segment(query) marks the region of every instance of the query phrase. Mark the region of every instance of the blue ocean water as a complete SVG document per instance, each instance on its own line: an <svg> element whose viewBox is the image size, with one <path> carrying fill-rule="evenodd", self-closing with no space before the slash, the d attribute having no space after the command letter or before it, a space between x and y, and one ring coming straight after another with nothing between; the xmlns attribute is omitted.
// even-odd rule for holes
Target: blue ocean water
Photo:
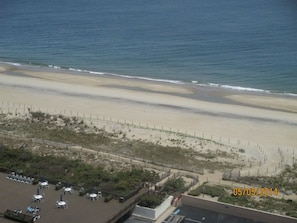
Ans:
<svg viewBox="0 0 297 223"><path fill-rule="evenodd" d="M263 1L253 0L209 0L205 1L187 0L174 0L166 1L148 0L136 1L128 0L124 1L116 0L111 1L95 0L53 0L49 1L31 0L0 0L0 61L43 66L53 66L69 69L83 70L113 73L123 75L214 85L259 89L281 93L297 93L297 3L293 0L267 0Z"/></svg>

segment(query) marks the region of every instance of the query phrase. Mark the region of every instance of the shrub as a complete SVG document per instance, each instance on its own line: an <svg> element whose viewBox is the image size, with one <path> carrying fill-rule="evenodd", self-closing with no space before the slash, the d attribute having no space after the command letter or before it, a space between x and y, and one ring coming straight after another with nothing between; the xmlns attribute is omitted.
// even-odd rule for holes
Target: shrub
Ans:
<svg viewBox="0 0 297 223"><path fill-rule="evenodd" d="M169 180L165 183L163 191L168 193L169 194L180 193L184 192L185 188L185 181L180 177L181 178L173 179Z"/></svg>
<svg viewBox="0 0 297 223"><path fill-rule="evenodd" d="M145 207L151 208L153 209L160 205L162 202L162 197L160 196L155 193L151 193L144 195L141 199L138 205Z"/></svg>

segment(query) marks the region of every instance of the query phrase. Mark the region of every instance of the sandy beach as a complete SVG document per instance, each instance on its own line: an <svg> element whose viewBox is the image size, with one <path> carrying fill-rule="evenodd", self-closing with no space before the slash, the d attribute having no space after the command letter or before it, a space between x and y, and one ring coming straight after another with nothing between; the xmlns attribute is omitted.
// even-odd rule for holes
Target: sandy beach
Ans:
<svg viewBox="0 0 297 223"><path fill-rule="evenodd" d="M82 114L86 117L98 117L108 120L117 120L123 123L133 123L138 125L190 134L198 137L215 140L219 142L240 145L245 148L245 156L263 156L265 164L263 168L275 173L275 169L283 167L287 164L292 165L293 157L297 158L295 149L297 144L297 97L268 94L257 92L248 92L208 87L186 84L175 84L105 75L93 75L85 73L77 73L62 70L32 69L10 65L0 65L0 103L2 111L8 111L8 103L13 104L21 111L24 105L29 106L37 110L52 112L58 112L71 115ZM147 133L143 134L135 128L133 135L137 138L147 138Z"/></svg>

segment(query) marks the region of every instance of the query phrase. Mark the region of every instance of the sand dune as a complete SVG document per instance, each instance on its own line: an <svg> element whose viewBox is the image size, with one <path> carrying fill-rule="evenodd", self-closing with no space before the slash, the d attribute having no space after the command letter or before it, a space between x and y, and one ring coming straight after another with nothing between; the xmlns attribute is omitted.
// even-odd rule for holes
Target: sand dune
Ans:
<svg viewBox="0 0 297 223"><path fill-rule="evenodd" d="M70 111L74 113L96 114L102 117L117 119L127 122L139 123L145 125L189 133L226 142L235 142L243 144L254 145L266 156L269 162L268 169L280 164L280 148L287 164L292 164L292 156L297 144L297 97L274 95L268 95L257 93L248 93L216 88L208 88L191 85L186 85L163 83L134 79L130 79L104 75L75 74L64 71L30 70L17 67L1 66L0 71L0 101L6 101L34 106L43 110ZM5 109L5 102L0 108Z"/></svg>

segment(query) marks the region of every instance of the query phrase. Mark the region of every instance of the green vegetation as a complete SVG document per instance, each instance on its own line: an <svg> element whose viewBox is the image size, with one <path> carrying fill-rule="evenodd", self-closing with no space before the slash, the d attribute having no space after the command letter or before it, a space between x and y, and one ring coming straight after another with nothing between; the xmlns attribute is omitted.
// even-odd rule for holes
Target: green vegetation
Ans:
<svg viewBox="0 0 297 223"><path fill-rule="evenodd" d="M33 216L28 214L15 212L15 211L7 209L4 213L4 216L7 218L13 220L11 221L15 221L25 223L30 223L34 222Z"/></svg>
<svg viewBox="0 0 297 223"><path fill-rule="evenodd" d="M138 204L139 205L145 207L151 208L153 209L160 205L163 201L163 197L162 197L158 194L154 193L151 193L147 194L143 196Z"/></svg>
<svg viewBox="0 0 297 223"><path fill-rule="evenodd" d="M168 180L164 185L162 192L164 192L168 194L179 194L184 192L186 188L185 187L185 182L180 176L179 178L173 179Z"/></svg>
<svg viewBox="0 0 297 223"><path fill-rule="evenodd" d="M189 192L189 195L198 196L202 194L206 194L214 197L218 197L218 201L230 204L236 205L269 212L275 212L277 207L277 211L285 215L297 218L297 201L281 199L269 196L264 197L260 197L260 199L253 199L256 197L250 196L235 196L226 192L225 189L231 189L222 187L224 186L214 185L210 185L204 184L200 186Z"/></svg>
<svg viewBox="0 0 297 223"><path fill-rule="evenodd" d="M282 214L293 217L297 218L297 202L295 201L276 198L268 196L266 197L262 197L258 200L253 199L253 197L245 196L231 196L226 194L219 199L220 202L223 202L236 205L243 206L259 210L270 212L275 212L275 209L276 210Z"/></svg>
<svg viewBox="0 0 297 223"><path fill-rule="evenodd" d="M75 117L68 117L51 115L40 112L30 112L30 116L25 120L15 118L13 119L6 119L5 116L1 117L1 130L15 135L24 137L24 139L36 139L50 142L52 144L62 143L66 146L76 145L91 149L125 156L162 166L179 169L184 169L194 171L203 171L203 169L208 169L213 170L231 168L230 164L226 162L219 162L214 159L218 156L229 157L229 154L217 152L213 154L199 152L195 151L191 148L184 149L179 146L165 146L155 143L145 142L141 140L135 140L127 139L122 131L110 133L96 127L89 127L81 120ZM203 143L206 140L200 139Z"/></svg>
<svg viewBox="0 0 297 223"><path fill-rule="evenodd" d="M255 199L255 197L251 196L235 196L226 192L225 189L231 189L216 185L214 186L204 184L189 192L189 195L198 196L202 194L209 194L207 195L218 197L218 201L222 202L250 208L258 210L261 210L269 212L275 212L277 209L277 212L286 215L297 218L297 202L289 199L288 200L276 198L271 196L261 197L259 199Z"/></svg>
<svg viewBox="0 0 297 223"><path fill-rule="evenodd" d="M219 185L209 185L206 183L200 186L189 192L189 195L198 196L202 194L206 194L214 197L218 197L218 201L226 203L250 208L274 213L276 212L293 217L297 218L297 202L289 199L288 200L272 197L276 195L259 197L253 196L246 196L248 195L240 196L235 196L227 192L231 188Z"/></svg>
<svg viewBox="0 0 297 223"><path fill-rule="evenodd" d="M27 150L23 149L10 149L4 145L0 145L0 168L13 170L20 174L42 178L46 178L50 180L65 182L70 184L88 188L94 187L98 187L103 191L109 192L121 196L125 195L136 188L144 182L151 182L155 181L160 177L154 172L136 168L135 167L127 171L122 171L111 174L103 169L101 166L93 166L80 160L70 160L64 157L44 156L38 156Z"/></svg>
<svg viewBox="0 0 297 223"><path fill-rule="evenodd" d="M69 147L74 145L100 152L107 152L107 154L114 154L155 164L161 166L192 170L214 169L226 169L230 168L229 164L215 161L217 156L229 158L235 158L234 153L223 152L219 150L215 152L207 151L208 153L195 151L191 148L183 149L178 146L163 146L159 143L151 143L138 140L130 140L125 137L125 133L121 132L106 133L104 130L86 126L85 122L74 117L54 116L39 112L30 112L31 116L25 120L19 119L6 119L5 115L0 115L0 130L4 137L0 137L0 168L15 171L16 173L37 178L45 178L55 183L59 181L78 186L78 188L85 188L80 195L87 193L88 189L99 189L104 192L105 202L109 201L115 196L122 196L133 194L143 182L156 182L160 177L153 171L144 170L128 164L124 170L111 165L110 171L106 171L105 166L101 164L87 163L91 159L95 160L95 153L83 157L87 152L76 150L66 154ZM219 201L272 212L279 206L282 213L297 218L297 202L292 200L279 199L272 197L262 197L257 200L248 196L232 196L225 191L223 186L204 184L188 193L196 197L203 193L215 197L219 197ZM280 191L291 191L297 194L297 163L292 166L287 166L279 176L273 177L242 177L239 181L245 184L269 188L276 188ZM168 180L162 189L162 195L181 193L185 191L185 181L181 178ZM141 201L140 205L154 208L161 203L161 196L153 194L147 194ZM60 151L51 155L45 152L46 148L50 151ZM207 142L216 143L208 140L199 139L201 144ZM244 149L239 149L239 153L245 153ZM56 189L60 189L60 184Z"/></svg>
<svg viewBox="0 0 297 223"><path fill-rule="evenodd" d="M296 163L292 166L287 166L278 176L268 177L260 176L262 177L242 177L240 180L241 183L243 183L260 187L272 188L276 188L280 192L284 193L287 191L291 191L296 194L297 192L297 165ZM293 217L297 218L297 202L293 200L289 199L288 200L271 197L263 197L258 201L251 199L244 203L245 202L241 203L237 201L241 198L235 197L223 197L221 201L245 206L261 210L268 211L272 212L276 208L274 207L279 207L279 211L283 214Z"/></svg>
<svg viewBox="0 0 297 223"><path fill-rule="evenodd" d="M219 201L222 202L236 205L241 206L247 207L251 207L251 203L253 202L252 198L248 196L235 196L227 194L225 194L219 198Z"/></svg>
<svg viewBox="0 0 297 223"><path fill-rule="evenodd" d="M276 188L280 191L291 191L297 194L297 163L296 163L292 166L287 166L281 174L277 176L269 177L263 177L265 176L257 177L241 177L240 182L252 185L257 185L261 187L272 188Z"/></svg>
<svg viewBox="0 0 297 223"><path fill-rule="evenodd" d="M209 195L213 197L220 197L226 194L225 189L225 187L216 185L212 185L204 184L200 186L189 192L189 195L195 196L199 196L201 194L205 194Z"/></svg>

